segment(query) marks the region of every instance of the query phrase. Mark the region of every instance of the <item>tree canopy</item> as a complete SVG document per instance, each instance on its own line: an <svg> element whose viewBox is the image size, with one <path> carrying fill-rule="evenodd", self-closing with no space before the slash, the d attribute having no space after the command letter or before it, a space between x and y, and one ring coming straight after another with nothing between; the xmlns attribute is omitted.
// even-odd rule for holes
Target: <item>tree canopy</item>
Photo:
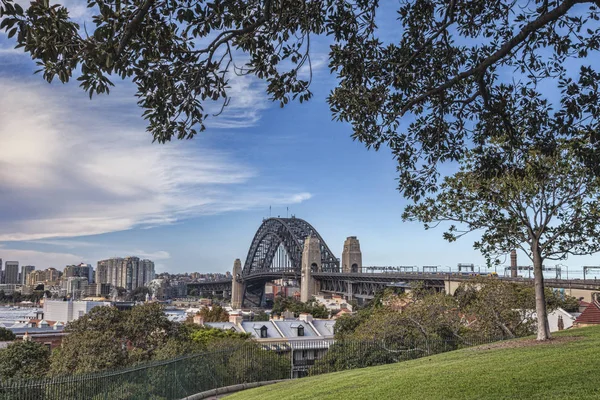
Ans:
<svg viewBox="0 0 600 400"><path fill-rule="evenodd" d="M288 311L293 312L296 317L298 317L300 313L309 313L315 318L329 318L329 312L325 306L312 299L307 302L302 302L291 297L276 296L272 309L272 314L281 315L283 312Z"/></svg>
<svg viewBox="0 0 600 400"><path fill-rule="evenodd" d="M19 341L14 342L4 349L0 350L0 379L6 380L11 379L32 378L42 376L48 371L49 365L49 359L50 353L47 347L42 344L30 341Z"/></svg>
<svg viewBox="0 0 600 400"><path fill-rule="evenodd" d="M371 147L388 146L398 162L399 186L405 195L417 199L436 188L439 164L463 158L466 147L479 146L498 134L498 126L505 126L515 106L523 107L520 100L512 101L511 96L526 97L545 106L546 119L563 136L589 139L591 147L577 155L591 172L600 174L598 130L600 115L597 66L587 58L600 49L599 0L554 0L516 1L405 0L391 6L386 2L359 0L228 0L199 2L188 0L87 0L87 5L94 15L90 24L81 27L70 15L68 9L45 0L34 1L26 10L11 0L0 0L0 15L4 16L0 26L38 63L45 79L66 82L75 77L89 95L107 93L116 79L130 79L137 87L138 103L154 137L158 142L192 137L205 128L206 119L214 117L207 107L215 101L225 108L230 100L228 83L232 74L252 75L266 81L268 95L283 106L291 100L305 101L311 98L311 41L318 37L330 38L329 68L338 80L328 99L333 118L351 123L354 137ZM544 144L550 139L542 133L530 129L525 139ZM396 12L394 30L380 28L379 20ZM523 138L508 129L510 145L517 148ZM481 164L492 170L495 164Z"/></svg>
<svg viewBox="0 0 600 400"><path fill-rule="evenodd" d="M214 305L210 307L204 307L196 314L202 317L204 322L227 322L229 319L229 315L225 309L219 305Z"/></svg>
<svg viewBox="0 0 600 400"><path fill-rule="evenodd" d="M12 341L16 339L16 335L10 330L6 328L2 327L0 327L0 341Z"/></svg>

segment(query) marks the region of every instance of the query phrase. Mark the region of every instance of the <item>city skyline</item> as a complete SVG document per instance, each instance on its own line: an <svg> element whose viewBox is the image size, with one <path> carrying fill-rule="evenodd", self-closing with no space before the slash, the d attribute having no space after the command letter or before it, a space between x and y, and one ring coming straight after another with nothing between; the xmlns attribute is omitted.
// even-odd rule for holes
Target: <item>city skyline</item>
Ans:
<svg viewBox="0 0 600 400"><path fill-rule="evenodd" d="M312 223L339 258L347 236L358 236L366 265L431 265L454 266L458 263L485 264L482 256L472 248L476 233L451 244L442 239L442 227L426 232L419 223L403 223L400 216L407 202L396 189L396 164L387 148L376 152L351 139L351 128L348 124L333 122L325 97L336 82L327 69L328 39L316 38L313 44L313 98L305 104L292 103L283 109L267 100L263 83L249 77L232 78L232 102L220 117L208 119L207 130L192 140L165 144L152 143L129 83L119 81L109 96L99 96L90 101L76 82L47 84L34 72L37 68L29 57L13 48L13 42L0 32L0 138L3 144L0 177L0 258L47 268L79 263L92 263L119 254L131 254L156 261L156 272L224 272L232 269L236 257L244 261L253 235L264 217L293 214ZM572 258L561 262L575 269L585 265L600 265L600 255ZM66 1L83 21L88 11L73 1ZM520 263L529 263L520 252ZM449 164L444 171L449 172L455 167Z"/></svg>

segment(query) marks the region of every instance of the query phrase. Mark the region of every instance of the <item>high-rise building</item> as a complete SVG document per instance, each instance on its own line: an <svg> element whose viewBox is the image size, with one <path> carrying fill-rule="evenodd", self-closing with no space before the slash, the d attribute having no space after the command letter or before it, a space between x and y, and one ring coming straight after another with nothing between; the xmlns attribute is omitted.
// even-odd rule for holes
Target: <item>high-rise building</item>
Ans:
<svg viewBox="0 0 600 400"><path fill-rule="evenodd" d="M29 274L35 270L35 266L29 265L25 265L21 267L21 272L20 283L24 285L28 284L28 278Z"/></svg>
<svg viewBox="0 0 600 400"><path fill-rule="evenodd" d="M63 274L64 278L75 277L79 277L86 278L90 284L94 279L94 274L93 267L89 264L82 263L78 265L69 265L64 268Z"/></svg>
<svg viewBox="0 0 600 400"><path fill-rule="evenodd" d="M18 261L6 261L5 266L5 276L4 283L9 284L18 284L19 282L19 265Z"/></svg>
<svg viewBox="0 0 600 400"><path fill-rule="evenodd" d="M66 280L66 292L70 295L75 299L81 298L84 290L88 283L87 277L67 277Z"/></svg>
<svg viewBox="0 0 600 400"><path fill-rule="evenodd" d="M98 261L96 272L96 284L109 284L115 287L122 287L129 291L134 290L139 287L148 285L155 275L154 268L154 263L150 260L145 259L141 260L137 257L116 258Z"/></svg>
<svg viewBox="0 0 600 400"><path fill-rule="evenodd" d="M32 286L36 286L38 284L43 283L46 279L46 271L44 270L35 270L31 272L30 272L28 276L27 284Z"/></svg>
<svg viewBox="0 0 600 400"><path fill-rule="evenodd" d="M47 268L45 272L45 280L48 282L57 282L59 279L61 275L60 271L54 268Z"/></svg>
<svg viewBox="0 0 600 400"><path fill-rule="evenodd" d="M141 261L143 270L143 276L142 280L143 282L142 286L148 286L149 283L154 279L155 279L155 267L154 262L150 261L152 260L145 259Z"/></svg>

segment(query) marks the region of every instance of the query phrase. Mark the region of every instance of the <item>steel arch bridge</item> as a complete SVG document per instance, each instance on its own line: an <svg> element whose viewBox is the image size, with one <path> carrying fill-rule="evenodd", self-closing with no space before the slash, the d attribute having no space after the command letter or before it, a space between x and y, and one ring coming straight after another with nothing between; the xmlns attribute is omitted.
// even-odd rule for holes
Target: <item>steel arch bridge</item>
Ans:
<svg viewBox="0 0 600 400"><path fill-rule="evenodd" d="M321 272L328 272L333 273L340 272L340 262L334 255L316 229L304 220L293 216L289 218L271 218L265 219L257 231L250 246L241 275L238 279L245 283L244 303L248 303L254 306L260 306L264 293L264 284L271 280L289 277L299 279L301 275L302 255L306 238L311 236L319 239L321 248Z"/></svg>

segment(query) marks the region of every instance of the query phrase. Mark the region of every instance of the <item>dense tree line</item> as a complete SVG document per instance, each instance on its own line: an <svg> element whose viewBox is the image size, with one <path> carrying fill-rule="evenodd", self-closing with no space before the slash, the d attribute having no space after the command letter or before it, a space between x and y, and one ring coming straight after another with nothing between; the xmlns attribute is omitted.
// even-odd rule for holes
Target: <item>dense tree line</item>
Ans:
<svg viewBox="0 0 600 400"><path fill-rule="evenodd" d="M148 303L135 306L130 310L121 311L113 307L97 307L78 319L67 324L64 331L68 333L64 338L61 346L50 353L45 346L34 342L15 341L6 349L0 350L0 379L21 378L39 378L50 376L88 373L131 366L155 360L166 360L185 355L210 351L224 350L233 351L237 346L247 345L251 335L210 328L191 323L177 323L169 321L164 312L163 306L157 303ZM0 332L6 340L14 340L14 335L10 336L10 330L7 334Z"/></svg>
<svg viewBox="0 0 600 400"><path fill-rule="evenodd" d="M453 296L426 290L416 285L411 292L398 295L388 292L382 292L369 304L355 313L341 316L335 324L335 342L324 358L316 362L312 374L383 364L405 360L428 354L456 349L461 347L495 340L515 338L534 334L536 330L535 306L536 300L534 285L512 283L489 277L481 277L462 284ZM576 299L546 290L547 308L552 311L558 307L568 308L577 303Z"/></svg>
<svg viewBox="0 0 600 400"><path fill-rule="evenodd" d="M4 290L0 290L0 303L10 303L14 304L19 303L23 301L29 301L33 303L38 303L44 296L45 293L48 298L52 297L50 292L46 290L40 289L41 290L36 289L30 294L23 294L20 292L14 292L10 294L6 294Z"/></svg>

